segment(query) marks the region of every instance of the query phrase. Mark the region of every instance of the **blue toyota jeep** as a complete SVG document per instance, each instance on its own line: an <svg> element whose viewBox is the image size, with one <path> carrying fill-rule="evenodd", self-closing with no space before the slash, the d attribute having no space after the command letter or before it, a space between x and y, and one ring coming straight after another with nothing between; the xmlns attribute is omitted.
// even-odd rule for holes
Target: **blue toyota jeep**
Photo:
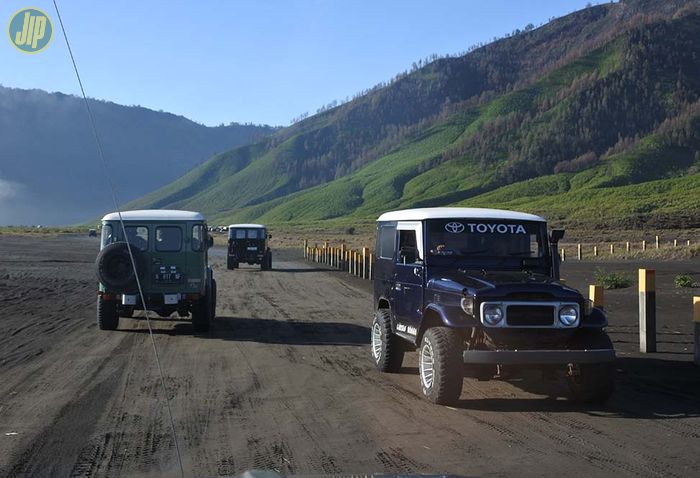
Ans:
<svg viewBox="0 0 700 478"><path fill-rule="evenodd" d="M405 352L418 348L420 381L423 394L433 403L448 404L459 400L464 375L485 379L513 374L525 368L539 368L552 377L559 372L565 374L574 399L590 403L600 403L607 400L613 391L615 351L604 329L607 325L606 316L578 292L559 281L559 257L556 244L563 236L563 230L547 231L546 220L536 215L502 210L466 208L425 208L384 213L378 220L374 290L375 313L372 326L371 350L377 369L383 372L399 372Z"/></svg>

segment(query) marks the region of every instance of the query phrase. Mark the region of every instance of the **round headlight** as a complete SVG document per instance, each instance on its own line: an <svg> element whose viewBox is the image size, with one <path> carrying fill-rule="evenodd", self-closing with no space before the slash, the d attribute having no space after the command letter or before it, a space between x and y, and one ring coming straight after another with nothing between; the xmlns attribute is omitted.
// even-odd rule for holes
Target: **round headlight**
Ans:
<svg viewBox="0 0 700 478"><path fill-rule="evenodd" d="M503 318L502 308L496 305L489 305L484 307L483 314L483 320L489 325L497 325Z"/></svg>
<svg viewBox="0 0 700 478"><path fill-rule="evenodd" d="M465 313L469 315L473 315L474 310L473 309L474 304L473 302L473 298L471 297L463 297L461 300L460 305L462 309Z"/></svg>
<svg viewBox="0 0 700 478"><path fill-rule="evenodd" d="M566 326L570 326L574 324L578 319L578 312L576 308L572 306L563 306L559 312L559 320L562 324Z"/></svg>

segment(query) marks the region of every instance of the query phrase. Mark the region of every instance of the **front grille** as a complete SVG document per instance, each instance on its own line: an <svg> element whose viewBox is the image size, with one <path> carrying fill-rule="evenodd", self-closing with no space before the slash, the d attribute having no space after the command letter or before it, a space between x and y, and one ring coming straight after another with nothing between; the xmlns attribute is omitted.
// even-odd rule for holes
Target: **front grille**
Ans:
<svg viewBox="0 0 700 478"><path fill-rule="evenodd" d="M542 305L509 305L506 311L506 321L509 326L550 326L554 325L555 315L555 307Z"/></svg>

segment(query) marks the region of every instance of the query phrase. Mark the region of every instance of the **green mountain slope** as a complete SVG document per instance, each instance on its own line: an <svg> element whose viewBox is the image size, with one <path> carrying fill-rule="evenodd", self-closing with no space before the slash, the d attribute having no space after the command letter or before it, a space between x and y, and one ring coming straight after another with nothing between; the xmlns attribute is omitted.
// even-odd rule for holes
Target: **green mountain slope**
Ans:
<svg viewBox="0 0 700 478"><path fill-rule="evenodd" d="M514 208L546 214L561 222L642 224L653 220L670 225L669 214L684 211L677 219L686 225L698 208L692 194L682 193L684 187L694 190L700 168L700 136L698 127L700 86L700 20L696 2L648 0L593 7L470 52L463 57L439 59L357 99L281 130L263 142L216 156L176 182L130 205L201 209L216 221L254 220L272 223L330 220L345 223L368 220L389 209L456 204Z"/></svg>

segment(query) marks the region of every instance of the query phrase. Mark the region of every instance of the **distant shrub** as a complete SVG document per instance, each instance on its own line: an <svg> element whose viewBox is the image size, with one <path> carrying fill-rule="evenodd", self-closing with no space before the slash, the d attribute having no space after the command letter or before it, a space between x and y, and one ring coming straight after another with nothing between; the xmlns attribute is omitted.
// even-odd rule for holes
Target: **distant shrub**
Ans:
<svg viewBox="0 0 700 478"><path fill-rule="evenodd" d="M353 227L349 227L344 231L349 235L354 235L355 231L355 228Z"/></svg>
<svg viewBox="0 0 700 478"><path fill-rule="evenodd" d="M627 274L605 271L604 269L598 268L595 272L595 278L596 284L600 285L605 289L618 289L630 287L632 284L632 280Z"/></svg>
<svg viewBox="0 0 700 478"><path fill-rule="evenodd" d="M676 288L686 288L693 287L693 281L692 277L686 274L680 274L675 277L674 281Z"/></svg>

